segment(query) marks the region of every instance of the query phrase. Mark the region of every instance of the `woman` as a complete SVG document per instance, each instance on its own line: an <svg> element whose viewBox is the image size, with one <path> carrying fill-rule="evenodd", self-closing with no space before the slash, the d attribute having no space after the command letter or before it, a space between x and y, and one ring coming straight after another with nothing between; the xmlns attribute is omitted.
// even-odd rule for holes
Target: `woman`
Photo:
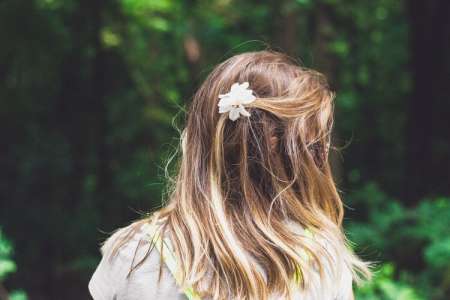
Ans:
<svg viewBox="0 0 450 300"><path fill-rule="evenodd" d="M230 58L216 67L198 90L189 109L186 126L181 137L182 152L177 176L174 181L167 205L150 216L117 231L102 247L103 257L89 285L94 300L175 299L353 299L352 283L370 276L367 264L358 259L349 248L342 228L343 206L331 174L328 156L333 117L333 96L323 75L317 72L299 66L285 55L269 51L243 53Z"/></svg>

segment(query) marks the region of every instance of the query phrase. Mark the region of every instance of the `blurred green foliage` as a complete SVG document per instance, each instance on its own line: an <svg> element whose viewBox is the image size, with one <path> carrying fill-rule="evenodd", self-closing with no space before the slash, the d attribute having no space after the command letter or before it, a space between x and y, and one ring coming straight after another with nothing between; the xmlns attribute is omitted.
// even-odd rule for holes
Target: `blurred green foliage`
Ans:
<svg viewBox="0 0 450 300"><path fill-rule="evenodd" d="M12 250L12 246L9 240L7 240L4 236L2 231L0 229L0 280L3 280L9 274L15 272L17 267L13 260L11 258Z"/></svg>
<svg viewBox="0 0 450 300"><path fill-rule="evenodd" d="M368 211L368 216L358 221L354 220L346 226L351 240L358 245L362 255L366 255L375 261L376 270L374 282L360 289L361 299L444 299L450 292L450 199L446 198L426 199L420 202L418 206L411 208L407 208L398 201L384 194L375 183L370 183L362 186L359 190L355 191L347 197L350 205L359 211ZM381 298L369 298L377 295Z"/></svg>
<svg viewBox="0 0 450 300"><path fill-rule="evenodd" d="M13 261L10 250L4 250L0 262L3 273L9 268L9 277L3 277L6 287L25 289L33 300L57 300L88 299L87 282L99 259L98 246L112 230L159 206L164 188L164 163L178 142L177 126L183 126L184 111L192 95L203 79L216 64L236 53L270 48L286 52L304 64L326 74L337 93L334 144L342 151L332 156L337 181L347 205L347 230L364 258L377 262L378 274L373 282L359 289L357 299L446 299L449 289L450 151L449 121L450 27L445 25L450 18L447 0L381 0L377 1L303 0L238 1L234 0L110 0L2 0L0 4L0 112L2 144L0 150L0 224L16 246ZM12 249L2 236L0 240L1 249Z"/></svg>
<svg viewBox="0 0 450 300"><path fill-rule="evenodd" d="M380 266L377 271L374 279L370 282L365 284L356 291L356 299L369 300L377 299L382 300L424 300L428 297L421 296L415 287L397 279L394 275L395 271L394 267L391 263L387 263Z"/></svg>
<svg viewBox="0 0 450 300"><path fill-rule="evenodd" d="M0 227L0 291L3 293L0 293L0 299L2 299L1 297L5 296L4 292L8 293L9 300L26 300L27 298L26 293L22 290L17 290L10 292L6 291L2 284L8 275L13 273L17 271L17 267L15 262L12 259L13 248L11 243L4 235Z"/></svg>

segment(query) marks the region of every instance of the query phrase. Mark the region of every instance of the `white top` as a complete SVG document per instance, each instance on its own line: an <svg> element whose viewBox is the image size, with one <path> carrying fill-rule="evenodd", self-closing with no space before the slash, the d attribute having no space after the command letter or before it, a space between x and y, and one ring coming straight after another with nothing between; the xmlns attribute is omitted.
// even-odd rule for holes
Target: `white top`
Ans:
<svg viewBox="0 0 450 300"><path fill-rule="evenodd" d="M131 225L120 229L107 240L102 248L103 257L89 283L89 290L94 300L150 300L154 299L163 300L184 300L188 299L177 285L167 266L163 265L160 282L158 278L161 261L160 254L155 248L150 252L141 265L129 273L131 267L141 261L151 246L148 233L143 231L146 227L142 226L131 238L126 244L119 248L116 255L110 255L118 238L126 235L130 231ZM318 275L311 277L312 281L308 289L295 291L294 299L305 300L352 300L352 276L350 270L346 270L334 278L332 288L329 284L325 289ZM270 300L281 300L280 298L273 296Z"/></svg>

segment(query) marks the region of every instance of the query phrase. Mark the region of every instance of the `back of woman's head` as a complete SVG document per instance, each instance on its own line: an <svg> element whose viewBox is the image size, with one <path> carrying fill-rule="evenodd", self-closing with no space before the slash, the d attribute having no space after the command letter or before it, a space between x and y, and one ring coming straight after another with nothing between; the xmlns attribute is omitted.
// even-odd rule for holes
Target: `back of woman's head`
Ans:
<svg viewBox="0 0 450 300"><path fill-rule="evenodd" d="M333 96L323 75L300 66L283 54L267 51L240 54L230 58L216 67L198 90L188 112L187 123L182 135L182 154L178 174L167 206L155 215L164 220L179 260L184 283L193 287L201 294L217 299L267 299L269 294L278 293L290 297L292 280L298 278L303 288L307 288L313 272L318 272L323 280L331 278L330 271L337 276L345 268L352 269L356 280L358 273L368 273L366 266L348 250L341 227L343 208L333 180L327 158L333 117ZM231 121L227 113L218 113L219 95L227 93L233 84L247 82L256 99L245 106L250 116Z"/></svg>

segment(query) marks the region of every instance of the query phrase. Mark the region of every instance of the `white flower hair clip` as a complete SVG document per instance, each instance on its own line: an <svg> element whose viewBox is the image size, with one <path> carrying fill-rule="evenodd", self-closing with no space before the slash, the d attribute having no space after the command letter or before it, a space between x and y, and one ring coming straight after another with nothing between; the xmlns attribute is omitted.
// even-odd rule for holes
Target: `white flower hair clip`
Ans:
<svg viewBox="0 0 450 300"><path fill-rule="evenodd" d="M249 112L245 110L244 105L253 102L256 98L253 94L253 90L248 89L249 85L248 81L241 84L235 82L228 93L219 95L219 99L220 99L218 104L219 108L219 113L224 113L229 112L229 119L233 121L237 120L240 116L240 115L248 117L251 116Z"/></svg>

